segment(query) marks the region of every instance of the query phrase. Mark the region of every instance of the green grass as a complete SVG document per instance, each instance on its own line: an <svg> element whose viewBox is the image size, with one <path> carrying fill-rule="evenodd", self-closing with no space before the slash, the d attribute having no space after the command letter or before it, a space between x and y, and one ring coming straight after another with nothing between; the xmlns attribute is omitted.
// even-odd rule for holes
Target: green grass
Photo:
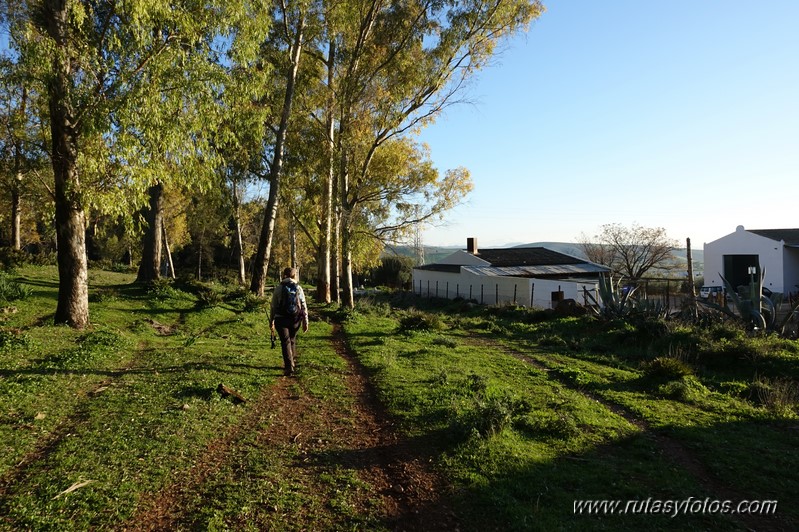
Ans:
<svg viewBox="0 0 799 532"><path fill-rule="evenodd" d="M442 468L452 481L469 527L547 530L638 528L657 529L737 529L744 525L719 514L659 519L653 516L593 517L573 515L574 499L683 499L690 496L723 498L712 486L725 486L752 499L779 499L781 518L797 524L799 514L787 503L799 489L799 478L790 449L798 444L795 401L778 413L741 396L750 385L729 386L729 382L750 382L760 374L778 375L795 384L799 373L799 358L792 343L774 338L750 339L736 332L680 330L672 324L661 325L606 323L587 318L545 319L533 313L496 310L462 313L450 306L443 315L450 326L441 331L396 333L404 328L402 320L362 312L346 323L347 332L362 361L373 374L383 400L410 434L426 434L438 445ZM663 449L660 437L675 442L703 465L709 477L697 477L685 462ZM692 351L674 349L685 337L700 341ZM486 430L487 419L506 420L499 431ZM475 381L486 390L481 395L475 391ZM644 431L626 420L638 420ZM527 363L511 354L525 354Z"/></svg>
<svg viewBox="0 0 799 532"><path fill-rule="evenodd" d="M178 289L160 290L156 295L132 284L132 275L91 271L91 327L84 332L51 324L57 288L55 268L25 267L17 278L33 290L29 298L15 302L16 312L4 316L0 349L0 476L5 495L0 505L0 529L77 530L115 526L132 517L144 499L168 486L176 476L187 475L211 445L236 433L236 427L252 413L249 404L237 405L215 392L221 381L252 401L268 391L282 375L280 348L271 349L265 312L245 312L233 302L201 307L193 295ZM290 449L263 448L253 452L260 428L272 422L267 415L250 435L237 436L229 452L237 459L223 465L219 475L199 488L191 525L205 529L245 523L255 515L259 523L279 523L281 518L268 509L275 505L291 512L290 493L323 509L318 516L332 515L309 485L302 490L288 485L284 473L296 457ZM330 325L315 321L310 333L301 337L301 372L297 390L345 409L347 400L341 376L347 364L330 346ZM325 483L337 496L324 495L343 509L352 493L363 488L352 479L352 471L328 472ZM357 522L372 519L369 515L329 518ZM70 486L86 482L82 487L65 494ZM233 474L238 482L224 484Z"/></svg>
<svg viewBox="0 0 799 532"><path fill-rule="evenodd" d="M585 317L556 319L545 313L508 308L481 308L403 297L393 302L374 301L353 312L316 311L342 322L347 341L396 426L451 485L445 496L452 499L462 530L744 529L743 521L717 514L669 517L652 515L598 516L574 515L574 500L724 498L713 486L750 498L779 500L779 527L799 525L799 512L790 504L799 488L795 450L799 445L795 383L799 381L799 350L793 342L767 337L752 338L733 328L696 329L674 323L603 322ZM349 364L335 352L333 324L314 320L309 333L300 336L299 377L285 385L279 348L271 349L263 302L226 288L163 283L148 290L132 285L133 275L91 270L91 326L85 332L51 324L58 290L54 267L23 267L8 278L27 287L0 325L0 530L73 530L123 528L163 492L180 491L172 527L197 530L384 529L379 496L347 458L354 450L338 435L357 430L355 398L348 387ZM305 433L276 438L269 429L281 420L268 401L280 389L304 407L298 415L310 421ZM221 381L250 400L238 405L215 392ZM664 443L669 441L702 467L700 473ZM194 482L181 492L180 481Z"/></svg>

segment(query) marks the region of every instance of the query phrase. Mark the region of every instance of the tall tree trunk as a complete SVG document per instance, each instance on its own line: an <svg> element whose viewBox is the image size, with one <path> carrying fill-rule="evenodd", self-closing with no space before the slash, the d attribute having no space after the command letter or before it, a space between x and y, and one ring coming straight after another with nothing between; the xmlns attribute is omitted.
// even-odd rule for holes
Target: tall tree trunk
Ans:
<svg viewBox="0 0 799 532"><path fill-rule="evenodd" d="M232 190L233 212L234 219L236 244L238 255L238 283L243 286L246 285L246 276L245 259L243 247L243 240L241 224L241 208L238 193L238 188L236 182L232 181Z"/></svg>
<svg viewBox="0 0 799 532"><path fill-rule="evenodd" d="M21 140L16 138L14 144L14 180L11 191L12 199L12 218L11 237L13 250L21 250L21 200L23 176L22 167L22 151ZM21 120L26 120L27 88L23 87L20 104L19 112Z"/></svg>
<svg viewBox="0 0 799 532"><path fill-rule="evenodd" d="M348 200L349 187L349 178L346 154L341 159L341 171L339 175L341 215L341 256L341 273L342 304L349 308L354 308L354 298L352 282L351 242L350 223L350 208Z"/></svg>
<svg viewBox="0 0 799 532"><path fill-rule="evenodd" d="M296 275L295 280L300 281L299 272L297 252L297 232L296 223L293 217L291 218L289 230L290 252L290 263L291 267L295 269Z"/></svg>
<svg viewBox="0 0 799 532"><path fill-rule="evenodd" d="M162 229L164 249L166 254L167 264L168 269L167 274L170 278L175 279L176 275L175 272L174 265L168 240L166 228L166 224L162 222Z"/></svg>
<svg viewBox="0 0 799 532"><path fill-rule="evenodd" d="M251 283L250 290L259 296L263 297L266 277L271 255L271 249L278 209L278 202L285 144L297 76L303 43L303 30L304 24L302 20L298 24L296 36L291 48L291 66L286 77L286 89L279 127L278 127L270 172L270 187L268 199L265 211L265 217L260 236Z"/></svg>
<svg viewBox="0 0 799 532"><path fill-rule="evenodd" d="M163 184L159 182L148 188L149 200L149 209L146 215L147 227L145 231L142 253L142 257L136 281L140 283L148 283L160 278L160 273L163 227Z"/></svg>
<svg viewBox="0 0 799 532"><path fill-rule="evenodd" d="M316 298L318 302L331 303L331 238L333 218L333 205L335 174L335 122L334 118L335 95L333 89L335 53L336 46L335 40L331 38L328 49L328 57L326 62L328 77L328 95L326 125L327 136L326 141L328 170L323 190L322 218L319 253L317 260L317 291Z"/></svg>
<svg viewBox="0 0 799 532"><path fill-rule="evenodd" d="M331 300L337 304L341 303L339 278L340 280L340 245L341 223L340 207L335 207L333 229L331 237L331 258L330 262L331 276Z"/></svg>
<svg viewBox="0 0 799 532"><path fill-rule="evenodd" d="M693 262L692 253L691 242L690 238L686 238L686 246L687 270L689 285L689 308L692 318L696 319L698 316L698 307L694 282Z"/></svg>
<svg viewBox="0 0 799 532"><path fill-rule="evenodd" d="M47 32L57 45L52 55L52 71L47 81L47 88L52 147L51 160L54 173L54 184L57 256L59 279L58 303L54 319L55 324L64 323L79 329L85 328L89 323L87 264L85 241L85 215L82 204L77 162L79 133L75 110L71 106L72 73L67 50L68 37L67 32L68 9L65 0L45 0L42 11L42 21Z"/></svg>
<svg viewBox="0 0 799 532"><path fill-rule="evenodd" d="M11 191L12 206L11 207L12 213L11 239L13 249L17 250L21 250L21 193L22 173L17 170Z"/></svg>

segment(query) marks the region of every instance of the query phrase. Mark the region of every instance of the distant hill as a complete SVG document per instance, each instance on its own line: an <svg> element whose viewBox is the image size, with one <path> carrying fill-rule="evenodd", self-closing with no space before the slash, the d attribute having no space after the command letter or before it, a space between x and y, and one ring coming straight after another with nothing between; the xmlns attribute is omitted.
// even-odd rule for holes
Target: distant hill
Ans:
<svg viewBox="0 0 799 532"><path fill-rule="evenodd" d="M536 242L532 243L519 245L513 247L543 247L565 254L584 259L587 258L583 252L582 248L579 244L562 242ZM694 265L694 272L695 276L702 276L704 268L704 254L703 249L692 249L692 257ZM687 248L678 248L673 251L675 257L678 262L684 265L687 263Z"/></svg>
<svg viewBox="0 0 799 532"><path fill-rule="evenodd" d="M567 242L533 242L535 243L519 244L507 247L515 248L542 247L561 253L583 259L587 259L579 244ZM425 246L425 263L429 264L437 262L456 251L465 248L457 246L445 247ZM702 249L693 249L692 252L694 265L695 275L700 277L703 273L704 265L704 254ZM395 254L403 256L415 257L416 254L414 248L407 246L391 246L386 249L386 254ZM685 264L687 251L685 248L679 248L674 250L675 257L680 263Z"/></svg>

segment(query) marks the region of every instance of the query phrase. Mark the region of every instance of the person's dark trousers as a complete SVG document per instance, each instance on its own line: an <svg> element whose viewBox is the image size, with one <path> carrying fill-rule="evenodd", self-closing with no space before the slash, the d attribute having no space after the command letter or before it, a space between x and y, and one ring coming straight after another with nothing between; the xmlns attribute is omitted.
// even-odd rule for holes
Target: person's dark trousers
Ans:
<svg viewBox="0 0 799 532"><path fill-rule="evenodd" d="M275 328L280 339L283 359L284 363L284 375L291 375L295 372L296 350L296 336L301 326L302 322L292 318L276 317L275 322Z"/></svg>

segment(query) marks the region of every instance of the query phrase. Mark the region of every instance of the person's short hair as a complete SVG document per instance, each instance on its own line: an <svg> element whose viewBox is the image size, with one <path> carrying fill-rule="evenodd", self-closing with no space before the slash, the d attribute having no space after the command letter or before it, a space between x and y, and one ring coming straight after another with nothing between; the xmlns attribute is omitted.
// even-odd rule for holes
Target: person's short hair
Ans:
<svg viewBox="0 0 799 532"><path fill-rule="evenodd" d="M290 267L288 267L283 270L283 278L294 278L296 274L295 269Z"/></svg>

